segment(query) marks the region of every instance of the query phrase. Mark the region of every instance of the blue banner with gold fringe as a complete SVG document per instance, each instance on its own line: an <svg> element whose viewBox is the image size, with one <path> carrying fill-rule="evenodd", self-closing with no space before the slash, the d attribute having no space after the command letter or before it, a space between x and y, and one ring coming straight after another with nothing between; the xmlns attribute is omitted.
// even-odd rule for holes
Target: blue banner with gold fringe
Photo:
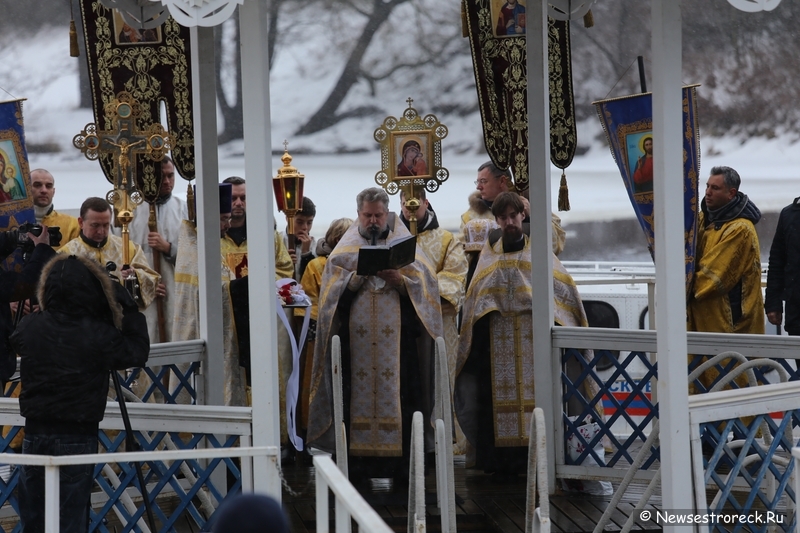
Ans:
<svg viewBox="0 0 800 533"><path fill-rule="evenodd" d="M26 222L36 223L33 207L33 198L29 176L30 172L25 141L22 108L22 100L0 102L0 230L13 229ZM22 269L20 254L11 254L3 263L4 269Z"/></svg>
<svg viewBox="0 0 800 533"><path fill-rule="evenodd" d="M650 93L629 96L594 102L609 143L611 151L619 169L637 218L644 232L648 249L654 259L653 150L652 97ZM698 176L700 163L699 132L697 123L695 86L683 87L683 158L685 257L685 273L687 290L691 285L695 268L698 209Z"/></svg>

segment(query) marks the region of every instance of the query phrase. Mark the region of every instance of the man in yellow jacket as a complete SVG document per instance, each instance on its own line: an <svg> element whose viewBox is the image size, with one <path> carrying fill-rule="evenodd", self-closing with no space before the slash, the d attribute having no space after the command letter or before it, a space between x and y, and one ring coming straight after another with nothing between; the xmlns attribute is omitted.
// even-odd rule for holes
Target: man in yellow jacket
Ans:
<svg viewBox="0 0 800 533"><path fill-rule="evenodd" d="M761 284L760 251L758 237L754 226L761 218L761 212L743 193L739 192L740 178L737 172L730 167L720 166L711 169L704 198L701 202L696 259L696 270L693 286L688 298L688 331L763 334L765 330ZM710 385L717 376L716 370L710 370L700 379L706 385Z"/></svg>
<svg viewBox="0 0 800 533"><path fill-rule="evenodd" d="M53 201L55 190L54 177L50 172L44 169L36 169L30 172L35 215L37 223L52 227L59 227L62 237L59 246L63 245L79 236L80 230L77 218L54 210Z"/></svg>

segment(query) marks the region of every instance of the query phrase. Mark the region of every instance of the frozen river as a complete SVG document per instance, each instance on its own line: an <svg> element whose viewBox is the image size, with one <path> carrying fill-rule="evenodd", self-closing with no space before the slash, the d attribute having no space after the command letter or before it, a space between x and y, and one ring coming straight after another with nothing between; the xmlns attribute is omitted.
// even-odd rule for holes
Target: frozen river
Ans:
<svg viewBox="0 0 800 533"><path fill-rule="evenodd" d="M317 204L318 211L314 229L316 234L323 235L331 220L344 216L355 217L355 196L362 189L375 185L374 176L380 165L380 156L377 152L342 155L295 155L292 164L306 176L305 194ZM572 211L559 213L565 224L633 218L633 212L617 169L609 153L596 149L588 156L577 158L567 171ZM771 158L763 152L769 147L753 147L722 157L707 157L702 162L700 192L704 191L704 182L712 165L727 164L739 170L743 180L741 189L765 212L778 210L800 194L800 179L797 172L800 155L787 156L785 160ZM83 159L76 150L75 154L65 153L50 155L30 154L31 168L45 167L55 175L57 189L55 203L58 209L77 209L87 196L103 196L111 187L102 174L98 163ZM460 216L467 208L467 197L474 188L477 167L486 160L486 156L468 155L448 156L445 150L444 164L450 170L450 177L430 199L444 228L458 228ZM220 156L220 179L234 174L249 179L271 179L281 164L278 156L274 156L272 169L259 176L245 176L243 156ZM561 172L554 168L551 177L552 206L555 206ZM180 180L176 183L176 194L185 197L187 183ZM392 197L393 210L399 209L399 197ZM769 166L760 163L772 160Z"/></svg>

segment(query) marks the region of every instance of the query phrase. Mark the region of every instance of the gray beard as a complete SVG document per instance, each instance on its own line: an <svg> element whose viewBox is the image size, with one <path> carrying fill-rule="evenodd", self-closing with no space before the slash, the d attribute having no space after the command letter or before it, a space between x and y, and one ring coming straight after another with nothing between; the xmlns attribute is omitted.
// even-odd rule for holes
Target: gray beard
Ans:
<svg viewBox="0 0 800 533"><path fill-rule="evenodd" d="M377 225L369 227L365 229L359 225L358 230L360 235L367 240L371 242L372 236L371 232L370 232L372 228L375 228L378 235L387 230L388 230L388 224L381 230Z"/></svg>

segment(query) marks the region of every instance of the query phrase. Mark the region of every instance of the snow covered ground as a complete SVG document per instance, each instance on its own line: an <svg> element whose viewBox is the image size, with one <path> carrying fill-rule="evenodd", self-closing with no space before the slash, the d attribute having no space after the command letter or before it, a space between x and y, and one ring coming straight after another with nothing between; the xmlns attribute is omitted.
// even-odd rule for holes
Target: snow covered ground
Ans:
<svg viewBox="0 0 800 533"><path fill-rule="evenodd" d="M87 196L104 196L110 186L103 176L98 163L87 160L71 146L72 137L93 119L91 111L78 109L77 61L66 56L66 35L54 37L45 31L24 40L3 43L4 60L0 65L0 88L0 99L27 98L24 107L27 143L32 146L54 143L61 147L61 152L29 155L31 168L45 167L53 173L57 182L56 205L59 209L76 209ZM769 139L757 138L745 142L732 138L705 138L701 136L701 150L709 155L702 158L700 191L711 166L724 164L737 168L743 179L742 190L764 211L776 211L800 194L800 149L787 141L789 135ZM314 234L323 235L331 219L355 215L355 195L364 188L374 185L374 177L381 163L376 144L375 151L358 154L295 155L293 165L306 175L306 194L319 205ZM572 210L561 214L564 223L633 218L633 212L617 169L608 149L600 141L594 141L588 153L576 158L567 172ZM480 124L477 114L448 124L451 134L443 142L443 161L451 177L431 199L444 228L458 228L460 214L467 208L467 196L474 188L476 169L488 157L459 150L467 136L479 135ZM287 136L291 147L308 143L293 140L288 134L298 123L289 105L303 106L304 96L324 89L312 83L294 86L295 98L289 100L284 93L286 84L278 82L273 85L273 147L279 147ZM250 179L269 179L281 164L278 156L273 157L273 166L261 176L244 176L243 142L239 141L220 148L220 179L235 174ZM598 121L590 120L580 125L579 134L583 145L596 138L600 128ZM346 135L363 137L368 142L379 123L349 129ZM283 66L279 63L273 73L274 78L286 79L295 62L287 61ZM552 169L552 201L555 209L560 171ZM336 151L332 138L329 144L316 144L324 150ZM176 193L185 197L185 184L176 184ZM400 201L393 197L394 207Z"/></svg>

